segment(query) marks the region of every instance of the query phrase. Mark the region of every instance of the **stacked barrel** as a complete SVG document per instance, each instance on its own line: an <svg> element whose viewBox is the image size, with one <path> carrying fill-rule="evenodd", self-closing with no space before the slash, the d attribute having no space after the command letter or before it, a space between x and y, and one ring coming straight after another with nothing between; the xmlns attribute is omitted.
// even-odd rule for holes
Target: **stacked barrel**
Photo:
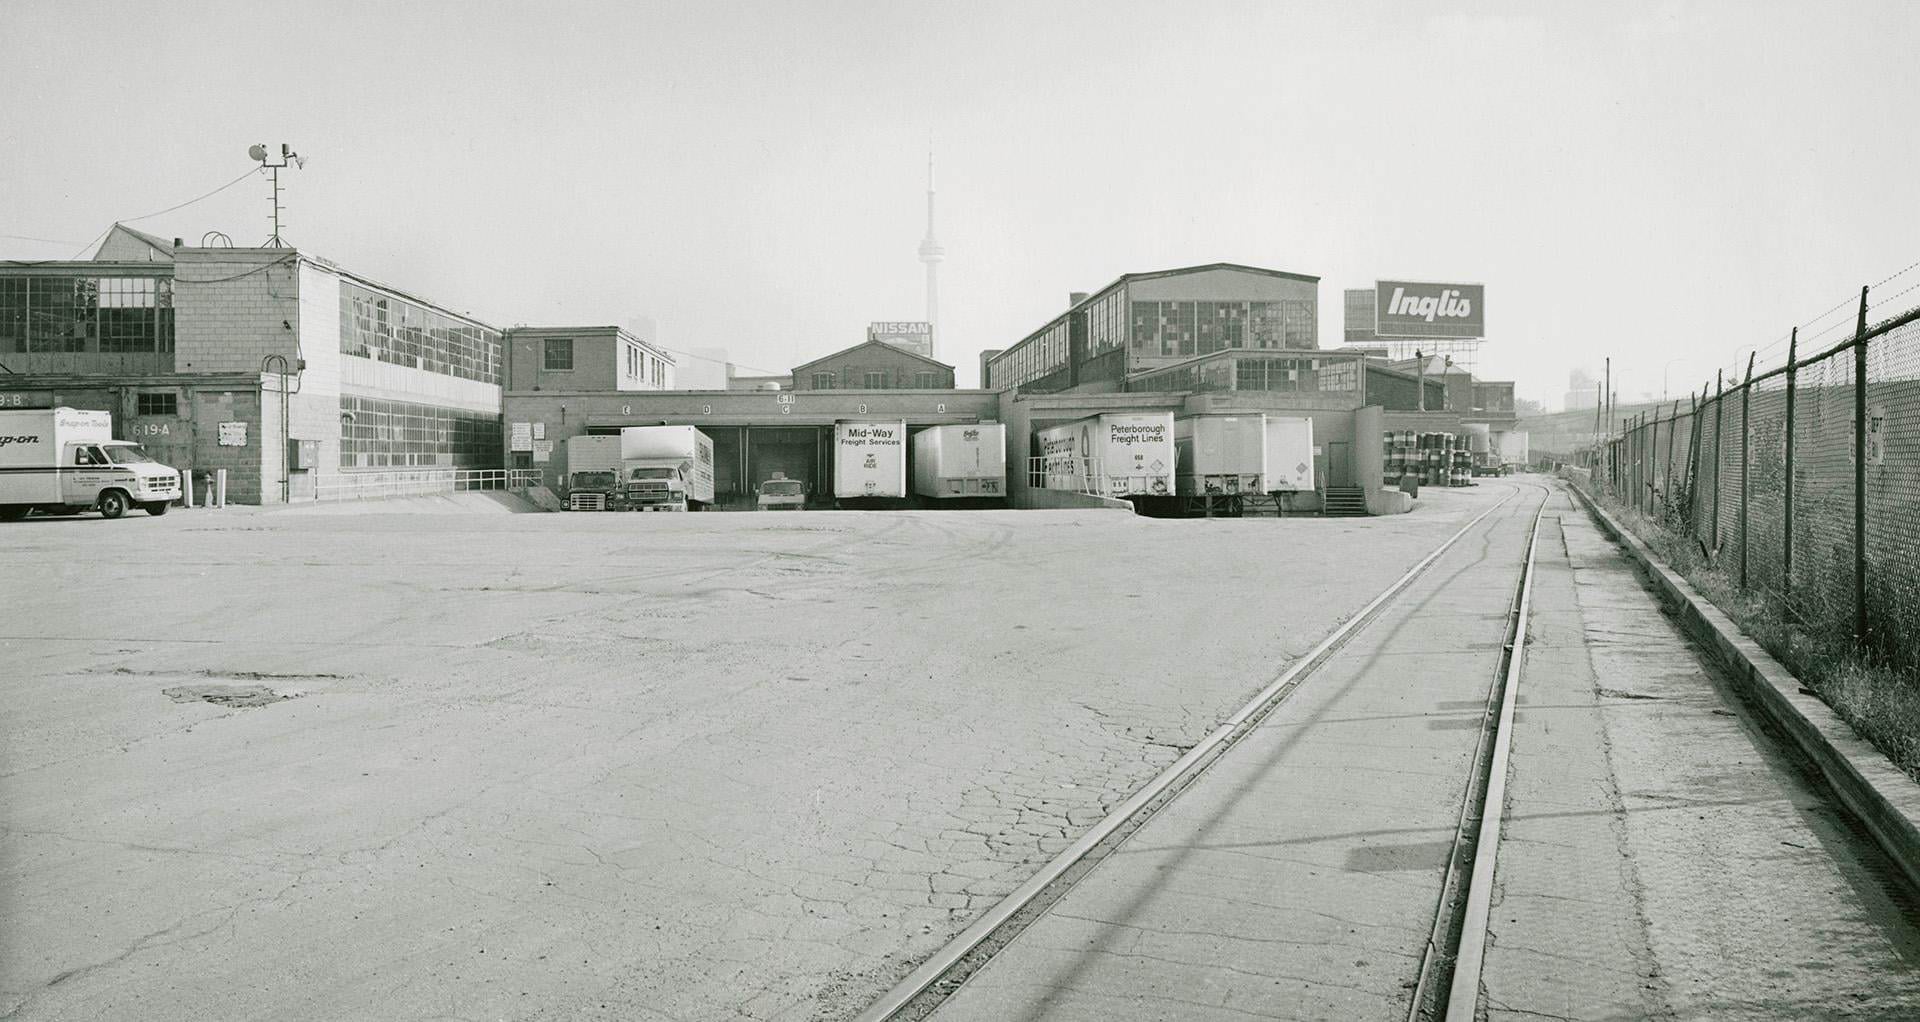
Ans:
<svg viewBox="0 0 1920 1022"><path fill-rule="evenodd" d="M1421 474L1417 444L1418 435L1413 431L1391 430L1384 433L1384 483L1389 486L1397 485L1405 475L1412 474L1417 476Z"/></svg>
<svg viewBox="0 0 1920 1022"><path fill-rule="evenodd" d="M1384 481L1390 485L1398 483L1404 476L1412 475L1425 486L1472 486L1472 452L1464 445L1465 436L1449 432L1419 432L1407 430L1386 431L1383 439Z"/></svg>

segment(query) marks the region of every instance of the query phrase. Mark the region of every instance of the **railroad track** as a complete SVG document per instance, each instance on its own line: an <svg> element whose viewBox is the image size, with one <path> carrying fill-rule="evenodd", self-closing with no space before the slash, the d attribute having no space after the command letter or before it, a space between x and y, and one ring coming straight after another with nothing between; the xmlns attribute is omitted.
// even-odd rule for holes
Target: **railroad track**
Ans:
<svg viewBox="0 0 1920 1022"><path fill-rule="evenodd" d="M859 1022L905 1022L927 1018L954 991L1129 837L1202 775L1301 686L1327 660L1386 609L1451 548L1530 487L1541 494L1529 524L1524 562L1507 615L1507 638L1500 651L1463 800L1457 834L1410 1007L1409 1020L1471 1021L1477 1008L1480 964L1484 947L1512 721L1521 668L1540 520L1552 491L1541 484L1525 483L1452 534L1179 758L1123 802L856 1017Z"/></svg>

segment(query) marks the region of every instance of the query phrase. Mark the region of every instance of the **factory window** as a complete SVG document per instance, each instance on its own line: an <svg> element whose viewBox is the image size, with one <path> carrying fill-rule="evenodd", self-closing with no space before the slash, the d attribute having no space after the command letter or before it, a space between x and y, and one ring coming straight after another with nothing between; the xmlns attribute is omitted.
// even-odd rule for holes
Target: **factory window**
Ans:
<svg viewBox="0 0 1920 1022"><path fill-rule="evenodd" d="M836 378L833 372L813 372L811 387L816 390L830 390L836 388Z"/></svg>
<svg viewBox="0 0 1920 1022"><path fill-rule="evenodd" d="M938 386L935 372L929 371L919 371L914 374L914 388L919 389L934 389Z"/></svg>
<svg viewBox="0 0 1920 1022"><path fill-rule="evenodd" d="M398 468L428 466L463 468L498 468L502 460L502 428L499 416L411 403L342 396L341 455L341 468Z"/></svg>
<svg viewBox="0 0 1920 1022"><path fill-rule="evenodd" d="M0 280L0 352L169 352L173 350L173 280L160 277L33 276Z"/></svg>
<svg viewBox="0 0 1920 1022"><path fill-rule="evenodd" d="M340 286L340 352L489 384L501 382L502 347L500 333L344 280Z"/></svg>
<svg viewBox="0 0 1920 1022"><path fill-rule="evenodd" d="M883 389L888 386L887 373L883 371L865 371L863 381L864 389Z"/></svg>
<svg viewBox="0 0 1920 1022"><path fill-rule="evenodd" d="M641 378L640 352L637 345L627 344L622 346L625 354L625 376L630 380L639 381Z"/></svg>
<svg viewBox="0 0 1920 1022"><path fill-rule="evenodd" d="M574 367L574 355L573 340L564 338L549 338L544 340L544 351L543 368L547 371L571 371Z"/></svg>
<svg viewBox="0 0 1920 1022"><path fill-rule="evenodd" d="M177 395L172 392L141 392L136 395L136 414L144 416L170 416L177 415Z"/></svg>

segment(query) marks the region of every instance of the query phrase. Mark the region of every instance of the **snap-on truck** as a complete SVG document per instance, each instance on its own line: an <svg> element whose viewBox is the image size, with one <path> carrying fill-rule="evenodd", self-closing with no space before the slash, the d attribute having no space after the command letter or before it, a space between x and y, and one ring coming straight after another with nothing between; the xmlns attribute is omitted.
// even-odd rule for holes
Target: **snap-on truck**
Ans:
<svg viewBox="0 0 1920 1022"><path fill-rule="evenodd" d="M714 498L714 468L712 440L691 425L664 425L622 428L620 435L621 476L628 509L685 511L710 505Z"/></svg>
<svg viewBox="0 0 1920 1022"><path fill-rule="evenodd" d="M1176 487L1179 494L1187 496L1236 496L1263 493L1261 474L1265 467L1266 424L1261 414L1214 414L1184 416L1176 419L1174 433L1177 464Z"/></svg>
<svg viewBox="0 0 1920 1022"><path fill-rule="evenodd" d="M834 478L836 500L887 499L903 499L907 495L906 478L906 425L904 421L862 421L842 420L835 423Z"/></svg>
<svg viewBox="0 0 1920 1022"><path fill-rule="evenodd" d="M113 439L110 412L62 408L0 411L0 520L18 520L35 511L59 516L96 508L104 518L116 519L137 506L158 517L181 495L180 473L151 459L139 444Z"/></svg>
<svg viewBox="0 0 1920 1022"><path fill-rule="evenodd" d="M1072 490L1119 498L1131 496L1172 496L1175 492L1174 416L1172 412L1132 412L1103 414L1040 430L1035 435L1045 488Z"/></svg>
<svg viewBox="0 0 1920 1022"><path fill-rule="evenodd" d="M1005 498L1005 426L999 423L936 425L913 435L913 493L917 496L939 500L961 498Z"/></svg>
<svg viewBox="0 0 1920 1022"><path fill-rule="evenodd" d="M621 482L621 437L616 435L578 435L568 439L566 452L567 462L567 511L599 511L624 510L626 506L625 492Z"/></svg>

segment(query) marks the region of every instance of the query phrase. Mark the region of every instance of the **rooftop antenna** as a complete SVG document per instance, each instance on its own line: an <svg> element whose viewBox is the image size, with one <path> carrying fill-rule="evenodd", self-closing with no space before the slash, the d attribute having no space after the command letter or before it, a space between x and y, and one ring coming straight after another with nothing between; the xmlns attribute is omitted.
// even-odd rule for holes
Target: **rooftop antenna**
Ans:
<svg viewBox="0 0 1920 1022"><path fill-rule="evenodd" d="M269 169L272 173L272 235L264 246L276 248L286 247L281 237L280 216L284 208L281 203L278 170L291 164L297 168L304 168L304 158L293 151L283 142L279 147L278 163L270 160L270 152L264 144L255 144L249 148L249 157L260 163L263 169Z"/></svg>

